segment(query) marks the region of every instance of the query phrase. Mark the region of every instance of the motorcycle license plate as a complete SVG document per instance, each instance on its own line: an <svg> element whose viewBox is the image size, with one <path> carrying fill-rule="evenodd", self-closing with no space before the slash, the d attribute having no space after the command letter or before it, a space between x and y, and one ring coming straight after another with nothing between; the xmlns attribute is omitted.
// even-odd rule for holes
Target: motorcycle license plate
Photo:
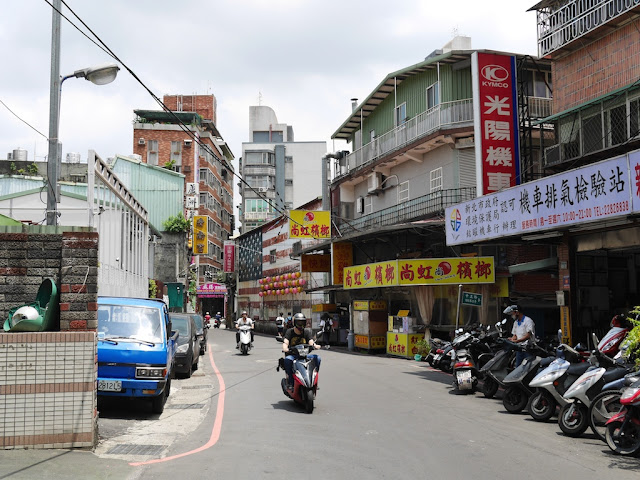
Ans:
<svg viewBox="0 0 640 480"><path fill-rule="evenodd" d="M114 381L99 380L98 383L98 390L101 391L109 391L120 392L122 389L122 382L120 381L112 380Z"/></svg>
<svg viewBox="0 0 640 480"><path fill-rule="evenodd" d="M471 381L471 371L469 370L461 370L463 371L458 371L457 374L458 382L461 383L465 382L467 383Z"/></svg>
<svg viewBox="0 0 640 480"><path fill-rule="evenodd" d="M434 362L436 362L441 359L442 355L440 354L436 354L433 359Z"/></svg>

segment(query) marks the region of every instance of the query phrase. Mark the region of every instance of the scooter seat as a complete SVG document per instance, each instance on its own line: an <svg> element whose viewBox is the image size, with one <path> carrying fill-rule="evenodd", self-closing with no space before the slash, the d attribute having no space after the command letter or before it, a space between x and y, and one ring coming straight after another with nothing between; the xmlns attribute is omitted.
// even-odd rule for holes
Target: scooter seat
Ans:
<svg viewBox="0 0 640 480"><path fill-rule="evenodd" d="M603 378L605 383L611 382L615 380L623 378L628 372L625 368L613 368L615 369L608 370L604 373Z"/></svg>
<svg viewBox="0 0 640 480"><path fill-rule="evenodd" d="M568 371L567 371L569 375L575 375L579 376L581 375L588 370L591 366L592 365L587 362L583 362L585 363L574 364L569 366Z"/></svg>

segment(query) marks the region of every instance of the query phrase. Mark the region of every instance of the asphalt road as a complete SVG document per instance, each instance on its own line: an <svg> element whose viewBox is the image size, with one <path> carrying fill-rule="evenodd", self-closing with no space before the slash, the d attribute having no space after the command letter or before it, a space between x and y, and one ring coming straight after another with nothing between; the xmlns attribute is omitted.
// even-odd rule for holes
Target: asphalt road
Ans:
<svg viewBox="0 0 640 480"><path fill-rule="evenodd" d="M588 434L577 440L562 435L555 421L543 424L532 421L528 415L508 415L499 399L486 399L481 395L454 395L450 385L451 377L413 360L350 353L340 348L319 351L323 359L315 411L310 415L283 395L279 385L283 373L275 370L281 344L270 337L256 336L255 347L247 357L238 353L232 331L211 329L208 353L200 358L199 369L188 379L174 379L170 398L162 416L150 414L146 404L100 405L100 443L95 452L32 450L0 451L0 479L67 478L107 479L246 478L284 478L294 471L309 479L353 479L474 478L478 479L545 478L579 479L594 478L638 479L640 459L615 456L606 445Z"/></svg>

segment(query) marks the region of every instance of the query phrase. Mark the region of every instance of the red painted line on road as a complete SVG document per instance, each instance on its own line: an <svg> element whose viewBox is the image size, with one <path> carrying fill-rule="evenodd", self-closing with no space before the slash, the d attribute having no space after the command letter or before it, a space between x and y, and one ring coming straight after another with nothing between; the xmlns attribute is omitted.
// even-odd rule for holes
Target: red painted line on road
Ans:
<svg viewBox="0 0 640 480"><path fill-rule="evenodd" d="M209 348L209 358L217 378L219 384L220 392L218 396L216 416L209 441L204 445L196 449L173 456L141 462L130 462L129 465L136 466L148 465L165 462L173 460L198 453L213 447L217 442L220 436L224 411L225 395L225 384L223 378L215 364L211 348Z"/></svg>

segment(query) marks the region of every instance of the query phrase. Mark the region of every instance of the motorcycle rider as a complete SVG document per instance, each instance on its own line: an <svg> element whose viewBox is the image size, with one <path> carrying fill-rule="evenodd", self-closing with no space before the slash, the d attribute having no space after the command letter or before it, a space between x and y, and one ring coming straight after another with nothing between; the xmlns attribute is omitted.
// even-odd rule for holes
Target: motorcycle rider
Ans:
<svg viewBox="0 0 640 480"><path fill-rule="evenodd" d="M215 316L215 321L217 326L219 327L221 323L221 317L222 319L221 312L217 312Z"/></svg>
<svg viewBox="0 0 640 480"><path fill-rule="evenodd" d="M253 320L247 317L247 312L242 310L241 316L236 322L236 344L237 342L236 349L239 349L240 337L240 333L239 328L240 326L249 325L251 328L251 344L254 340L254 333L253 331L255 326Z"/></svg>
<svg viewBox="0 0 640 480"><path fill-rule="evenodd" d="M209 312L206 312L205 317L204 315L205 325L209 325L210 324L210 320L211 316L210 316Z"/></svg>
<svg viewBox="0 0 640 480"><path fill-rule="evenodd" d="M525 346L535 342L535 325L532 319L522 313L520 307L516 304L509 306L502 312L507 315L510 315L513 320L512 337L509 338L512 342L519 343ZM532 355L528 352L519 350L516 353L515 367L519 366L525 358L526 358Z"/></svg>
<svg viewBox="0 0 640 480"><path fill-rule="evenodd" d="M286 354L289 352L289 347L293 347L300 344L307 344L311 346L315 349L321 349L320 345L316 344L313 340L310 333L305 328L307 320L303 313L296 313L293 318L293 328L289 329L285 334L282 347L282 351ZM284 360L284 368L287 375L289 389L293 390L293 363L296 358L292 355L286 355ZM319 371L321 359L318 355L308 355L307 358L315 358L318 369Z"/></svg>

